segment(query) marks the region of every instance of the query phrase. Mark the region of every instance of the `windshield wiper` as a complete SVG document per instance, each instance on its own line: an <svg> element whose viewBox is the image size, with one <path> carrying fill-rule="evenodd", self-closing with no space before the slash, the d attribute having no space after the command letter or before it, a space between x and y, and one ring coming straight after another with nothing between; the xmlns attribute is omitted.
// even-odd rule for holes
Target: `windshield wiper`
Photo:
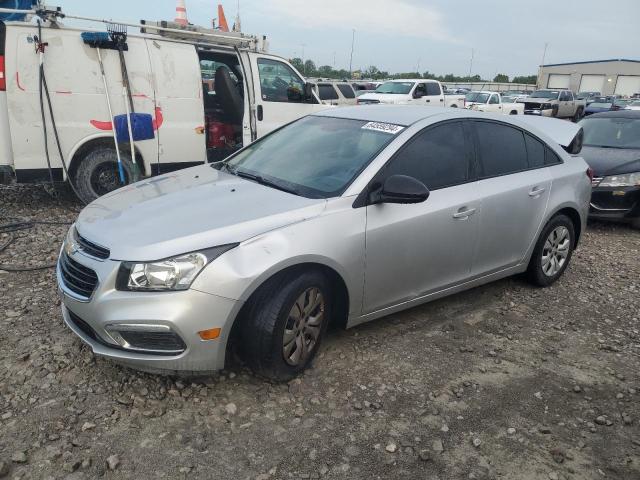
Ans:
<svg viewBox="0 0 640 480"><path fill-rule="evenodd" d="M231 173L239 177L254 181L265 186L267 186L289 193L299 196L301 196L298 190L290 187L286 187L278 183L268 180L263 177L259 175L253 174L237 169L232 169L229 167L226 169Z"/></svg>

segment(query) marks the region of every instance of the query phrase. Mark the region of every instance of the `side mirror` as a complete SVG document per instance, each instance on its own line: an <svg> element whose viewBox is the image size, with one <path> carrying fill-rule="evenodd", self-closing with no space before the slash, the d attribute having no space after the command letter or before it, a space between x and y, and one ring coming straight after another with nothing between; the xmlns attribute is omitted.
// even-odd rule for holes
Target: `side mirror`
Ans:
<svg viewBox="0 0 640 480"><path fill-rule="evenodd" d="M304 96L306 100L309 100L313 98L314 84L307 82L304 87Z"/></svg>
<svg viewBox="0 0 640 480"><path fill-rule="evenodd" d="M413 94L413 98L416 99L422 98L424 95L425 94L421 91L416 90Z"/></svg>
<svg viewBox="0 0 640 480"><path fill-rule="evenodd" d="M413 177L402 175L392 175L385 180L381 188L371 195L371 204L385 203L408 204L422 203L429 197L430 193L427 187L421 182Z"/></svg>

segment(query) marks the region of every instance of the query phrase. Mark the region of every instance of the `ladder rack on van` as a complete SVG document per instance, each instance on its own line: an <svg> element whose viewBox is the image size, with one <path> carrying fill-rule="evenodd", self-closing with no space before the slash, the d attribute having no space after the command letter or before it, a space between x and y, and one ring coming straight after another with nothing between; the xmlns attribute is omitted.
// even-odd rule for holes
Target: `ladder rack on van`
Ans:
<svg viewBox="0 0 640 480"><path fill-rule="evenodd" d="M174 22L141 20L141 23L122 22L91 17L80 16L63 13L61 7L44 7L31 10L23 10L0 8L0 13L18 13L26 15L36 15L46 21L54 22L59 18L66 18L91 22L109 24L117 24L139 29L142 34L156 34L165 38L204 44L223 45L263 52L267 51L267 43L266 36L259 37L235 32L224 32L192 25L183 26Z"/></svg>

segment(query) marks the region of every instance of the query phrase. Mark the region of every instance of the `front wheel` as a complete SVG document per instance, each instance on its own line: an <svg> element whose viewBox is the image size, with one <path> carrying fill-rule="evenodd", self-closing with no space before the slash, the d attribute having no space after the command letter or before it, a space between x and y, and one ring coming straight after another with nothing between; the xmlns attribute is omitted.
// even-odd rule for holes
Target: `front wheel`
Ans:
<svg viewBox="0 0 640 480"><path fill-rule="evenodd" d="M303 272L292 272L276 276L261 286L252 299L245 318L238 319L243 322L241 331L240 348L243 358L254 372L269 379L279 381L287 381L306 369L316 355L327 326L332 307L329 287L326 278L318 271L311 270Z"/></svg>
<svg viewBox="0 0 640 480"><path fill-rule="evenodd" d="M543 230L534 249L528 268L528 278L533 284L543 287L549 286L559 279L566 269L571 259L575 243L575 230L572 220L564 215L558 215L549 221Z"/></svg>
<svg viewBox="0 0 640 480"><path fill-rule="evenodd" d="M583 115L583 110L581 109L577 109L575 114L573 118L573 122L575 123L579 122Z"/></svg>

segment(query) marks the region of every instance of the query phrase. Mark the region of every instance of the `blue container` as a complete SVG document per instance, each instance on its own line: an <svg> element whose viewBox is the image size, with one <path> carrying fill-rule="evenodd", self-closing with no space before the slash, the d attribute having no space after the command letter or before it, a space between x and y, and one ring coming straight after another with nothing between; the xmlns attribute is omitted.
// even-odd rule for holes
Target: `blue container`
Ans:
<svg viewBox="0 0 640 480"><path fill-rule="evenodd" d="M37 4L37 0L0 0L0 8L22 10L30 10ZM26 15L22 14L8 13L0 13L0 20L7 21L21 21L25 19Z"/></svg>
<svg viewBox="0 0 640 480"><path fill-rule="evenodd" d="M139 141L153 139L155 136L153 126L153 118L150 114L138 113L132 113L130 115L133 137L134 141ZM130 141L127 123L127 118L126 114L114 116L114 121L116 129L117 139L119 143L126 143Z"/></svg>

